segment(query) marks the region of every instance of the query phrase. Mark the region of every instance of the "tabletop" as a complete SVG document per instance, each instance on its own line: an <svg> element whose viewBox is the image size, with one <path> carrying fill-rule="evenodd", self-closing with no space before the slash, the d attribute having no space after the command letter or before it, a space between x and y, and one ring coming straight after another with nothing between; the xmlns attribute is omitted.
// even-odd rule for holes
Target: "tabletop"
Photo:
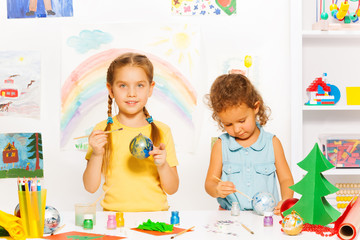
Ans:
<svg viewBox="0 0 360 240"><path fill-rule="evenodd" d="M302 239L323 239L321 240L339 239L336 235L326 238L311 232L303 232L295 236L291 236L287 235L281 231L280 216L273 216L274 222L273 227L264 227L263 221L264 217L256 214L251 211L241 211L239 216L231 216L231 211L221 211L216 210L212 211L179 211L180 223L178 227L186 229L195 226L194 231L177 236L175 239L183 240L188 239L205 239L209 240L216 239L225 239L227 240L244 238L245 239L289 239L293 240ZM96 212L96 224L92 230L85 230L79 226L75 226L75 216L74 212L64 212L60 213L61 217L61 221L60 226L65 225L57 234L67 232L74 231L101 234L105 234L113 236L117 236L126 237L126 239L146 239L153 240L169 239L174 235L156 236L131 230L149 219L154 222L161 222L170 223L171 211L163 211L159 212L138 212L124 213L125 227L114 230L109 230L106 228L107 224L107 217L110 212ZM255 233L253 235L240 224L243 224Z"/></svg>

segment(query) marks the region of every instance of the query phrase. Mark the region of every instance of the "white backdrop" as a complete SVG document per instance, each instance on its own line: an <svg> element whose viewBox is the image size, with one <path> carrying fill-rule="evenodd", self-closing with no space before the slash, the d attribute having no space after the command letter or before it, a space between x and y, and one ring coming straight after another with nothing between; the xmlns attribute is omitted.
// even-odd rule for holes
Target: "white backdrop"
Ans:
<svg viewBox="0 0 360 240"><path fill-rule="evenodd" d="M75 24L140 22L195 23L200 26L202 36L201 77L203 82L208 83L203 92L199 92L198 104L203 113L199 139L195 152L191 153L176 152L180 163L178 169L180 180L180 187L177 193L168 198L172 210L217 209L218 203L205 192L204 183L210 157L210 138L220 134L215 123L211 118L211 113L202 100L216 76L222 74L218 66L220 57L247 53L261 59L257 74L259 83L258 87L265 101L272 109L271 119L265 129L276 134L282 142L287 158L290 163L290 124L289 19L289 1L281 0L276 3L264 0L254 1L237 0L237 15L229 17L204 16L190 17L171 16L171 1L159 0L148 1L138 0L127 1L109 0L104 1L86 0L74 0L74 18L28 19L7 19L6 1L0 1L0 51L15 50L39 50L42 56L41 75L42 88L41 99L41 120L0 117L0 133L23 132L41 132L43 140L44 170L44 185L48 189L47 204L56 208L60 211L73 209L75 203L93 202L102 192L101 188L94 194L87 193L82 186L82 174L86 163L83 152L71 151L60 151L60 82L65 76L61 76L61 29L68 24ZM0 210L12 213L18 202L17 198L16 179L0 179L0 188L3 194L0 200Z"/></svg>

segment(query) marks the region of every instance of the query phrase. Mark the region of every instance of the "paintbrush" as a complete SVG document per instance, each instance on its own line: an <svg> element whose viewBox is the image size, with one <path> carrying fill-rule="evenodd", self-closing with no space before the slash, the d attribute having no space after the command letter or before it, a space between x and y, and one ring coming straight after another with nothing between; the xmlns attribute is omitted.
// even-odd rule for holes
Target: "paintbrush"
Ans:
<svg viewBox="0 0 360 240"><path fill-rule="evenodd" d="M242 223L241 222L241 226L245 229L252 234L253 234L255 233L246 226Z"/></svg>
<svg viewBox="0 0 360 240"><path fill-rule="evenodd" d="M236 189L235 188L236 192L237 192L241 194L247 198L251 201L254 200L252 198L240 191ZM214 178L221 182L224 182L222 180L214 175L213 176Z"/></svg>
<svg viewBox="0 0 360 240"><path fill-rule="evenodd" d="M195 226L192 227L187 229L186 229L182 231L171 237L171 239L173 239L178 236L192 230Z"/></svg>
<svg viewBox="0 0 360 240"><path fill-rule="evenodd" d="M55 230L56 231L54 231L50 234L53 235L55 234L65 227L65 224L63 225Z"/></svg>
<svg viewBox="0 0 360 240"><path fill-rule="evenodd" d="M107 134L117 131L123 130L123 128L118 128L120 129L117 129L109 131L106 131L103 133ZM74 140L78 139L85 138L89 137L91 135L84 135L86 136L82 136L74 138L73 137Z"/></svg>
<svg viewBox="0 0 360 240"><path fill-rule="evenodd" d="M101 194L98 198L99 199L96 199L93 203L89 204L89 206L93 206L96 205L97 202L103 197L104 197L107 192L107 190L108 192L111 187L110 185L109 188Z"/></svg>

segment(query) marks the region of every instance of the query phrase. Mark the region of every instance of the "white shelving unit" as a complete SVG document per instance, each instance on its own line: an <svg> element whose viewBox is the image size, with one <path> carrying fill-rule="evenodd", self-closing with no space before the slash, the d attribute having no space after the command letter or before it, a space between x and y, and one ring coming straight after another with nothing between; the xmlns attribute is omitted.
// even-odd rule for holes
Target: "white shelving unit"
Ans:
<svg viewBox="0 0 360 240"><path fill-rule="evenodd" d="M305 0L301 1L291 1L290 10L291 21L290 25L291 55L291 86L292 92L291 104L292 108L291 113L291 169L294 176L295 183L299 181L306 173L296 164L304 159L316 142L319 142L319 135L322 134L358 133L360 139L360 106L350 106L346 104L346 87L351 86L360 86L360 62L359 58L360 54L360 31L315 31L311 30L311 26L316 20L316 12L315 0ZM306 93L306 89L316 77L320 77L324 71L328 74L328 82L338 87L341 93L340 101L335 106L305 106L304 104L308 99ZM334 169L336 168L324 172L324 174L333 184L337 183L352 182L360 182L360 169L355 168L351 169Z"/></svg>

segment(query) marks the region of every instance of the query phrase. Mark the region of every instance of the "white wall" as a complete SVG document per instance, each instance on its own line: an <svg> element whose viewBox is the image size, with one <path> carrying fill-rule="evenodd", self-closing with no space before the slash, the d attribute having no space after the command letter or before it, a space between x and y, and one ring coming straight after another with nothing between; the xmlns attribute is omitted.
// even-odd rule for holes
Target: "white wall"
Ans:
<svg viewBox="0 0 360 240"><path fill-rule="evenodd" d="M0 51L11 50L39 50L42 54L42 77L41 120L0 117L0 133L23 132L41 132L43 140L45 185L48 190L47 204L61 210L72 210L75 203L93 202L101 193L101 189L94 194L87 193L82 186L82 174L85 167L84 153L75 151L67 152L60 151L60 80L65 76L61 76L61 25L83 23L140 22L175 22L200 24L202 32L202 69L204 81L209 89L213 80L221 73L209 66L216 61L219 55L236 52L250 52L260 57L261 61L259 72L261 83L259 87L265 101L272 108L272 118L265 128L277 135L282 141L286 156L290 158L290 111L289 32L289 1L281 0L276 3L264 0L254 1L238 1L237 16L229 17L175 17L170 14L171 1L159 0L148 1L138 0L125 1L113 0L100 1L90 0L74 0L74 18L32 19L7 19L6 8L6 1L0 1ZM186 210L191 209L217 209L216 200L207 195L203 187L210 155L210 138L220 134L210 112L203 102L202 97L206 92L200 92L199 104L203 110L203 122L198 147L195 153L177 153L180 164L178 168L180 179L180 187L178 192L168 198L172 209ZM0 210L12 213L17 204L16 179L0 179L0 187L2 194L0 201Z"/></svg>

